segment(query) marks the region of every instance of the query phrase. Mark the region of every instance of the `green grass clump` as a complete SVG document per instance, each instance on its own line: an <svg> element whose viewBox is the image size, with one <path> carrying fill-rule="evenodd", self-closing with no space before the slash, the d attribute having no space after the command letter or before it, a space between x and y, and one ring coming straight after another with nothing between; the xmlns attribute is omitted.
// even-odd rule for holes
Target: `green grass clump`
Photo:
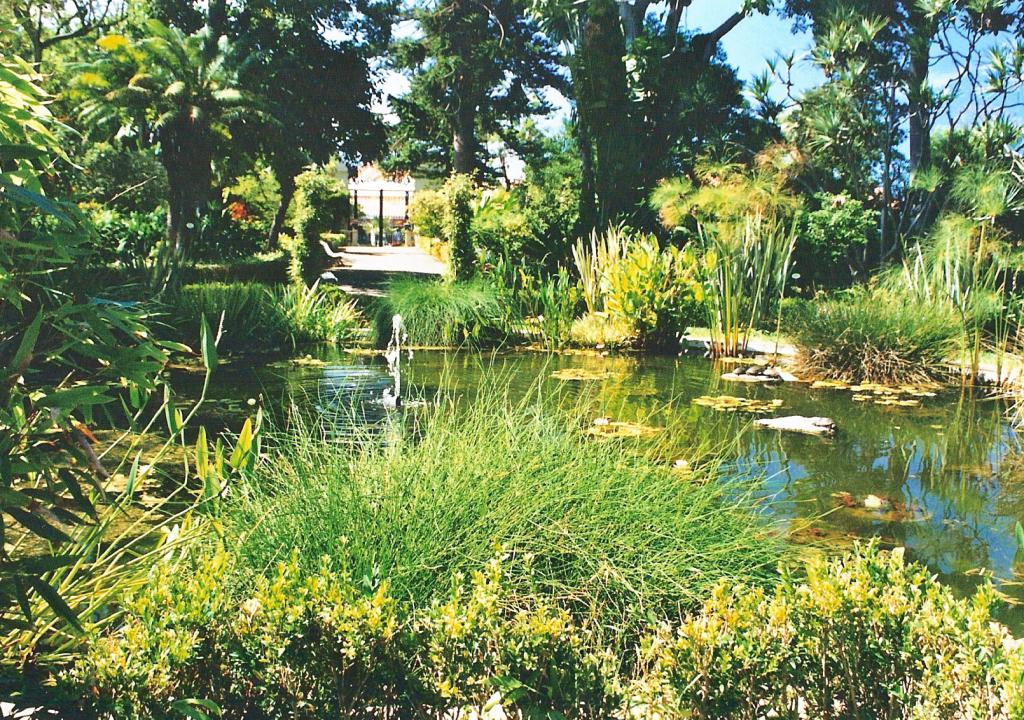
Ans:
<svg viewBox="0 0 1024 720"><path fill-rule="evenodd" d="M395 314L401 314L410 344L424 346L458 346L466 343L475 344L501 340L504 335L500 318L502 314L498 296L490 284L478 280L463 282L398 279L388 284L386 296L377 303L373 327L377 345L385 345L392 335L392 319Z"/></svg>
<svg viewBox="0 0 1024 720"><path fill-rule="evenodd" d="M555 399L512 401L504 390L489 388L460 405L441 399L412 426L381 440L343 445L325 442L321 434L291 429L270 442L270 459L261 465L254 483L236 491L229 522L241 566L257 576L289 554L294 545L311 572L323 554L370 585L387 578L396 595L424 604L446 592L453 573L475 571L502 547L530 569L517 577L516 592L540 595L602 619L603 626L619 628L654 617L667 618L705 598L711 587L722 578L757 582L774 576L782 544L736 491L710 479L714 468L685 477L637 440L599 440L582 431L591 418L581 404L575 411L555 410Z"/></svg>
<svg viewBox="0 0 1024 720"><path fill-rule="evenodd" d="M604 313L587 313L573 322L570 333L573 344L585 347L603 346L608 347L627 347L633 344L637 334L632 324L620 318Z"/></svg>
<svg viewBox="0 0 1024 720"><path fill-rule="evenodd" d="M801 351L803 365L814 376L861 382L898 383L940 379L948 373L948 359L959 336L958 320L947 307L912 302L905 295L879 287L858 287L838 295L807 304L794 318L793 331Z"/></svg>
<svg viewBox="0 0 1024 720"><path fill-rule="evenodd" d="M177 330L182 340L196 346L200 336L201 317L205 316L211 328L216 329L220 323L222 331L219 347L223 351L251 350L284 343L289 335L288 317L273 300L272 291L262 284L237 282L233 283L212 282L183 286L173 301L170 322Z"/></svg>
<svg viewBox="0 0 1024 720"><path fill-rule="evenodd" d="M204 283L183 286L171 304L170 321L183 341L194 344L199 341L201 316L205 316L211 327L222 329L219 346L222 351L264 350L284 345L311 342L342 343L351 340L360 327L360 316L353 302L338 288L325 286L303 287L288 285L274 286L240 283Z"/></svg>

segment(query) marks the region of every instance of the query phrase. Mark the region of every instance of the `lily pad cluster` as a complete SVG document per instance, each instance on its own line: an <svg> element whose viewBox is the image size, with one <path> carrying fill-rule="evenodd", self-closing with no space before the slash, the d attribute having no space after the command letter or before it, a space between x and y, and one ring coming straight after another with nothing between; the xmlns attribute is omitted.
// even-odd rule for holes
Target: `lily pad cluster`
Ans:
<svg viewBox="0 0 1024 720"><path fill-rule="evenodd" d="M613 376L612 372L605 370L595 370L583 368L565 368L551 373L551 377L563 381L597 381L607 379Z"/></svg>
<svg viewBox="0 0 1024 720"><path fill-rule="evenodd" d="M888 406L914 407L920 405L922 399L935 397L940 386L932 384L906 384L891 386L875 383L850 384L833 380L822 380L812 383L811 389L833 389L850 391L852 400L859 402L870 402L877 405Z"/></svg>
<svg viewBox="0 0 1024 720"><path fill-rule="evenodd" d="M613 421L608 418L601 417L595 419L590 427L586 428L585 432L592 436L604 439L617 438L636 438L651 437L659 432L661 428L623 421Z"/></svg>
<svg viewBox="0 0 1024 720"><path fill-rule="evenodd" d="M708 407L720 412L740 412L754 414L769 414L783 407L783 401L779 399L764 400L749 398L744 398L727 395L719 396L701 396L694 399L693 404Z"/></svg>

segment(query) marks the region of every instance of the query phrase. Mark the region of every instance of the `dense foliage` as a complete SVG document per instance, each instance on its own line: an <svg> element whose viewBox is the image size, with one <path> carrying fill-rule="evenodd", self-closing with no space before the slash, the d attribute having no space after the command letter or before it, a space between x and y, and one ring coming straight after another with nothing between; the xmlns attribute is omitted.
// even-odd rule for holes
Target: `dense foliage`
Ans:
<svg viewBox="0 0 1024 720"><path fill-rule="evenodd" d="M958 601L920 567L903 563L902 550L884 554L869 546L842 560L812 562L804 580L788 577L774 590L721 584L700 612L654 628L641 641L636 669L602 644L602 635L541 596L525 597L515 592L509 574L521 560L506 557L483 564L469 576L455 576L447 593L428 605L411 605L387 582L367 591L349 571L332 571L327 564L303 571L294 553L242 595L222 579L230 571L231 555L221 549L185 572L159 567L150 586L130 604L123 630L91 639L89 650L62 683L88 705L123 718L163 718L174 708L217 709L227 717L280 716L302 706L304 716L315 718L402 716L406 713L478 712L495 707L527 716L606 717L639 710L663 718L724 718L871 717L1015 718L1023 711L1024 648L990 616L995 597L986 587L972 598Z"/></svg>

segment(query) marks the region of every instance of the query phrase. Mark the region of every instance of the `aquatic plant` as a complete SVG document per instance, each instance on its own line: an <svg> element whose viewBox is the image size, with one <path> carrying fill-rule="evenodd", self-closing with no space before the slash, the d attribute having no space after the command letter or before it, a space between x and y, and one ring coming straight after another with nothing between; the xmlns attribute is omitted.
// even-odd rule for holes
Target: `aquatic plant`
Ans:
<svg viewBox="0 0 1024 720"><path fill-rule="evenodd" d="M798 343L805 372L813 376L859 382L872 382L892 385L930 381L948 376L948 362L960 333L957 318L949 308L942 305L908 303L905 295L880 287L858 287L812 303L799 314L792 330Z"/></svg>
<svg viewBox="0 0 1024 720"><path fill-rule="evenodd" d="M311 287L294 284L279 287L272 290L273 301L286 317L289 340L293 344L308 342L324 342L334 344L345 344L355 339L363 325L362 316L354 300L338 287L331 285L322 285L317 282Z"/></svg>
<svg viewBox="0 0 1024 720"><path fill-rule="evenodd" d="M621 337L635 336L643 345L672 346L678 339L678 335L700 317L699 291L694 255L673 247L661 248L656 236L630 232L625 226L616 226L600 234L593 233L588 243L580 239L572 250L589 318L608 316L613 324L633 330L617 334ZM600 329L596 321L591 320L580 329Z"/></svg>
<svg viewBox="0 0 1024 720"><path fill-rule="evenodd" d="M356 306L340 289L315 283L311 288L301 285L268 286L257 283L238 283L204 283L184 286L171 302L170 321L183 341L194 344L198 339L200 318L205 316L219 331L219 345L223 350L238 351L309 342L341 343L352 339L362 322Z"/></svg>
<svg viewBox="0 0 1024 720"><path fill-rule="evenodd" d="M479 280L462 282L425 280L405 278L395 280L388 284L386 295L374 304L372 329L376 345L383 346L391 336L393 315L401 315L408 335L408 344L418 346L452 346L482 344L502 341L506 334L503 319L504 313L495 290L489 283Z"/></svg>
<svg viewBox="0 0 1024 720"><path fill-rule="evenodd" d="M618 317L614 317L606 313L588 313L573 321L570 331L570 337L573 344L585 347L599 347L618 348L631 346L635 340L636 332L631 323Z"/></svg>
<svg viewBox="0 0 1024 720"><path fill-rule="evenodd" d="M702 254L696 265L703 289L702 298L711 339L710 348L715 356L737 356L745 351L751 334L762 322L769 311L779 307L787 284L789 269L795 242L795 225L755 213L741 222L714 223L700 226L698 236Z"/></svg>
<svg viewBox="0 0 1024 720"><path fill-rule="evenodd" d="M471 571L490 557L497 543L518 557L531 557L532 576L517 579L517 592L559 598L583 616L596 615L623 631L649 615L666 618L700 601L718 577L766 579L772 576L781 549L767 525L748 509L741 487L725 488L719 483L682 483L665 461L656 441L649 447L629 438L595 443L583 430L592 425L593 410L585 403L559 411L559 397L512 400L499 383L488 383L461 407L444 394L407 429L393 428L385 440L371 438L343 447L325 441L319 433L298 426L281 432L252 486L236 489L236 503L227 524L239 551L239 567L258 572L285 556L297 542L304 564L329 554L335 567L347 566L357 578L389 579L396 593L424 603L437 596L439 575ZM703 473L714 476L716 463L710 458L701 463Z"/></svg>

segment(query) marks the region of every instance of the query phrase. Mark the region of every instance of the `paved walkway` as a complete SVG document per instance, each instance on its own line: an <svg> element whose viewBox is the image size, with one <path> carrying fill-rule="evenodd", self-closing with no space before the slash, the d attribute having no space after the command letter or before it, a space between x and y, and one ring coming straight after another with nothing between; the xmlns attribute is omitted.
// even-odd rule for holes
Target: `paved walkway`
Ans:
<svg viewBox="0 0 1024 720"><path fill-rule="evenodd" d="M411 274L429 277L443 275L448 268L435 257L415 247L389 247L347 246L331 252L331 263L328 271L334 277L334 281L348 294L378 296L383 294L381 286L397 274Z"/></svg>

